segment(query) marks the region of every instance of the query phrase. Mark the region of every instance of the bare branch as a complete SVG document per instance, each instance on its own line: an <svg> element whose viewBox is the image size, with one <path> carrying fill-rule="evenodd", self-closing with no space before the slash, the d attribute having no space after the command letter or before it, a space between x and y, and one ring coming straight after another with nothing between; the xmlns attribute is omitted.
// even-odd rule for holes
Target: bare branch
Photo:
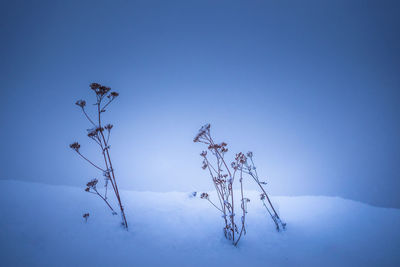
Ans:
<svg viewBox="0 0 400 267"><path fill-rule="evenodd" d="M93 166L98 169L102 171L104 171L104 170L95 164L84 156L78 151L76 151L79 155Z"/></svg>

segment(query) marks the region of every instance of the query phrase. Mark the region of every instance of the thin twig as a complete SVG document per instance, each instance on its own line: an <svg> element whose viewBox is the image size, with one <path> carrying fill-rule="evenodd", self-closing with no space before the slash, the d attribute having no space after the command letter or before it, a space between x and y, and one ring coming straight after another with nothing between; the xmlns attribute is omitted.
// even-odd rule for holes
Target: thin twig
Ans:
<svg viewBox="0 0 400 267"><path fill-rule="evenodd" d="M100 170L104 172L104 170L98 166L96 165L91 161L84 156L78 151L76 151L79 155L93 166Z"/></svg>
<svg viewBox="0 0 400 267"><path fill-rule="evenodd" d="M92 125L96 127L96 125L91 119L86 112L84 108L82 108L82 110L87 119L92 123Z"/></svg>

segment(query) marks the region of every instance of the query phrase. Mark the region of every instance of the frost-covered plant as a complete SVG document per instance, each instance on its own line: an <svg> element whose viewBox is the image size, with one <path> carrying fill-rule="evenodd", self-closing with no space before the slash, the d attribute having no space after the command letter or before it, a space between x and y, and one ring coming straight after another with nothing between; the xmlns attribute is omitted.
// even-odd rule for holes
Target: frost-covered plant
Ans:
<svg viewBox="0 0 400 267"><path fill-rule="evenodd" d="M210 200L208 193L202 193L200 197L210 202L221 214L225 224L224 230L224 234L227 239L232 241L232 244L236 246L240 240L243 234L246 235L245 220L247 209L247 204L250 200L243 195L243 165L246 161L246 156L242 153L237 154L234 161L229 168L225 160L225 153L228 151L227 144L223 142L219 144L215 143L210 133L210 124L206 124L199 131L193 141L206 144L211 156L209 158L207 151L204 151L200 154L203 158L203 164L202 168L208 170L216 190L219 202L216 204ZM240 206L241 210L240 231L235 219L235 209L233 185L237 174L240 184L241 200Z"/></svg>
<svg viewBox="0 0 400 267"><path fill-rule="evenodd" d="M224 234L236 246L239 241L242 233L246 234L245 223L245 216L247 212L247 204L250 200L243 197L243 174L248 174L255 181L262 191L260 198L264 206L274 222L277 231L285 230L286 224L281 219L274 207L263 185L268 184L264 181L260 181L254 161L252 152L248 152L246 156L242 153L236 154L235 161L231 163L231 171L224 158L226 152L228 151L226 143L216 144L212 138L210 132L210 124L206 124L199 131L193 141L208 145L208 149L215 160L213 165L207 155L207 151L204 151L200 154L203 158L203 164L202 168L208 170L215 187L219 201L219 205L211 201L208 193L202 193L200 197L208 201L217 209L221 212L225 222ZM235 174L239 174L241 197L241 203L242 215L241 220L242 226L239 233L235 220L233 190L232 190ZM235 240L235 233L239 235Z"/></svg>
<svg viewBox="0 0 400 267"><path fill-rule="evenodd" d="M85 109L86 105L86 101L82 100L78 100L75 104L80 107L85 116L91 124L93 128L87 129L88 133L87 136L93 140L101 148L102 157L104 160L104 167L101 167L90 160L80 152L80 144L77 142L71 143L70 148L72 149L85 160L93 166L102 172L105 179L105 190L104 195L99 192L97 188L98 180L94 179L88 182L85 191L99 196L107 205L111 210L113 214L117 214L109 203L107 195L109 184L110 184L116 198L120 211L122 219L122 225L128 230L128 226L123 206L121 200L113 167L111 161L109 139L113 125L109 124L103 126L101 114L107 111L105 109L119 94L116 92L110 92L111 88L93 82L90 86L96 96L96 100L95 104L96 110L96 120L93 120L88 114Z"/></svg>
<svg viewBox="0 0 400 267"><path fill-rule="evenodd" d="M241 166L242 171L246 173L251 176L260 188L262 192L260 196L260 200L262 201L263 205L266 209L273 220L276 226L276 231L285 230L286 226L286 223L282 222L271 201L263 186L267 184L265 181L260 181L253 158L253 153L248 151L247 156L245 163Z"/></svg>

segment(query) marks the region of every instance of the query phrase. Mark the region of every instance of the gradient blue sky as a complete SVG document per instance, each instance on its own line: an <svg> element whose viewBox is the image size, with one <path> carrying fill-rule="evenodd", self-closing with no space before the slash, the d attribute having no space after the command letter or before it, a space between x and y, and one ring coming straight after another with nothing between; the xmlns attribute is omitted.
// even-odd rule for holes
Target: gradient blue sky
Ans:
<svg viewBox="0 0 400 267"><path fill-rule="evenodd" d="M90 144L85 134L89 125L73 103L81 97L89 102L94 98L88 87L90 82L98 82L110 86L120 93L120 97L108 111L107 120L115 125L111 143L115 167L121 187L127 189L157 191L182 191L211 189L211 182L206 173L201 170L200 145L191 142L199 127L210 121L215 138L228 143L233 158L233 152L253 150L261 175L269 178L271 194L294 195L303 194L336 195L384 206L400 207L400 142L399 108L400 92L400 5L398 1L1 1L0 8L1 57L0 68L2 102L0 115L2 148L0 158L1 170L0 179L14 179L38 182L83 186L90 178L99 177L98 173L69 150L68 144L74 140L82 142L82 151L96 160L100 159L95 146Z"/></svg>

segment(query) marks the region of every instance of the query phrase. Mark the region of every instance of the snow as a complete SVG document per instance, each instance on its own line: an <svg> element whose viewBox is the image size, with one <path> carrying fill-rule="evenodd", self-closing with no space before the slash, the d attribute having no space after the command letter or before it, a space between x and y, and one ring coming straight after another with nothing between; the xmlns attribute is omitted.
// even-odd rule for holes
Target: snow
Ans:
<svg viewBox="0 0 400 267"><path fill-rule="evenodd" d="M273 201L278 207L281 217L288 224L285 232L277 233L271 219L267 215L258 198L259 192L245 192L252 201L248 204L247 229L248 233L240 242L238 247L234 247L223 237L221 216L208 202L197 197L189 197L190 193L171 192L165 193L122 191L122 199L125 204L129 226L128 232L119 226L120 220L119 216L113 216L101 200L79 188L10 181L0 181L2 192L0 196L0 266L207 266L400 266L400 210L374 207L361 203L334 197L313 196L301 197L272 197ZM87 212L91 213L86 224L81 215ZM215 194L209 191L211 199Z"/></svg>

